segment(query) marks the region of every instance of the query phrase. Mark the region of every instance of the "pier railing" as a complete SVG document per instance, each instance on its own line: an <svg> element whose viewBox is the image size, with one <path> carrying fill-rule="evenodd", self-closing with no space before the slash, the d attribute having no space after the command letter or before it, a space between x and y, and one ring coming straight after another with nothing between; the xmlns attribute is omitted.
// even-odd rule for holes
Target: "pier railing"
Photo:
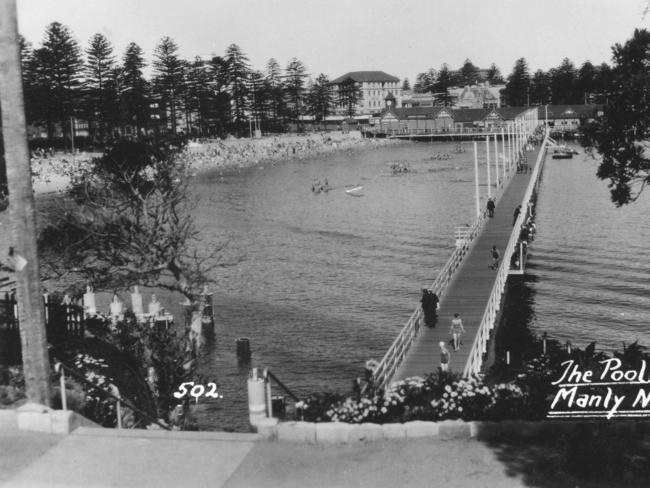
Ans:
<svg viewBox="0 0 650 488"><path fill-rule="evenodd" d="M397 337L375 369L373 375L373 385L382 388L390 380L406 355L419 331L419 326L423 313L422 308L418 307L411 315ZM456 247L454 251L438 274L430 289L441 298L447 286L470 248L473 241L480 231L485 220L484 214L480 214L474 221L465 234L462 244Z"/></svg>
<svg viewBox="0 0 650 488"><path fill-rule="evenodd" d="M487 346L500 306L502 296L508 276L511 261L519 236L521 226L531 214L531 208L529 204L533 199L533 195L538 186L542 168L545 160L547 144L547 139L545 138L538 155L536 163L523 199L525 203L525 210L520 213L513 227L513 231L507 244L504 253L487 305L463 372L463 376L469 376L480 372L483 362L483 356L487 351Z"/></svg>

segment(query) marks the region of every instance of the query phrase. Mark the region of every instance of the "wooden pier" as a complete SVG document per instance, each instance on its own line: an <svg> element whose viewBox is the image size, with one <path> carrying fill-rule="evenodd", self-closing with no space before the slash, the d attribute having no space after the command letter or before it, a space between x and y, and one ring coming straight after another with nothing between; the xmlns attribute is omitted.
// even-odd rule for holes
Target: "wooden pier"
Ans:
<svg viewBox="0 0 650 488"><path fill-rule="evenodd" d="M514 210L520 204L525 211L527 205L526 196L533 173L537 174L540 168L535 168L527 173L515 173L497 202L493 219L488 217L480 234L476 237L441 299L437 325L433 328L421 327L411 347L390 381L396 381L413 376L423 376L436 370L440 363L440 353L439 342L450 343L450 326L454 313L459 313L465 329L461 347L457 352L448 346L451 355L449 369L456 372L464 372L481 323L489 307L498 271L490 268L492 246L496 245L503 259L509 257L504 251L512 242L513 234L520 230L513 227ZM542 146L537 146L533 151L527 153L527 160L541 162L538 156Z"/></svg>

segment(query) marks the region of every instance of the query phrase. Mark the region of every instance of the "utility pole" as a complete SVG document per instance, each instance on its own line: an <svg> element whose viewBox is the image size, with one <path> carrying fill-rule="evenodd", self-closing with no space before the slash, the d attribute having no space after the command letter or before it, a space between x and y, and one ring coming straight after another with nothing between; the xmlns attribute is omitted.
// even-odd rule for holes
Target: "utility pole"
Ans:
<svg viewBox="0 0 650 488"><path fill-rule="evenodd" d="M0 0L0 105L2 109L2 132L4 140L9 194L12 250L0 250L0 256L9 251L12 255L14 264L22 356L27 398L31 402L51 406L50 368L46 335L43 299L41 289L36 233L34 202L24 108L17 24L16 0Z"/></svg>

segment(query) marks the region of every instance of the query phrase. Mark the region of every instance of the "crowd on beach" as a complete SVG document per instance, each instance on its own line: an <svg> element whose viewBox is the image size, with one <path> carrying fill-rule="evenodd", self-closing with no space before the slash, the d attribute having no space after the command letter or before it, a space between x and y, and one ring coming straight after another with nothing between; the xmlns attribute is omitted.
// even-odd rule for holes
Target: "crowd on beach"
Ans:
<svg viewBox="0 0 650 488"><path fill-rule="evenodd" d="M389 139L380 139L362 138L359 132L344 133L333 132L304 135L285 135L273 136L256 139L244 139L230 138L222 140L213 140L206 142L190 142L179 156L179 162L185 164L195 172L214 169L228 170L245 168L268 162L274 163L294 159L300 159L343 150L382 146L397 142ZM56 152L52 149L39 149L31 153L31 162L34 186L37 193L45 193L64 190L69 184L72 174L100 154L94 153L77 152L73 154Z"/></svg>
<svg viewBox="0 0 650 488"><path fill-rule="evenodd" d="M180 160L190 164L192 168L198 171L217 168L226 170L236 168L245 168L265 162L277 162L293 159L305 158L336 151L365 147L386 145L395 142L388 139L369 139L363 138L357 133L344 134L340 133L318 133L302 136L276 136L259 139L230 139L220 140L204 143L190 143L182 155Z"/></svg>
<svg viewBox="0 0 650 488"><path fill-rule="evenodd" d="M99 156L99 153L95 153L77 152L73 154L69 153L61 153L50 150L42 150L44 151L32 152L31 158L31 166L33 187L36 193L47 193L61 191L68 187L73 176L81 169L87 167L93 158Z"/></svg>

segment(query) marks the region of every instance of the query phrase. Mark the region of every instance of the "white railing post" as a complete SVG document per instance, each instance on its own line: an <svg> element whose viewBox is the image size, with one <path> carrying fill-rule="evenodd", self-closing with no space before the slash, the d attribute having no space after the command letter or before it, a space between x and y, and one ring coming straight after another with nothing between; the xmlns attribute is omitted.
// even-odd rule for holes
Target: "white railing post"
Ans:
<svg viewBox="0 0 650 488"><path fill-rule="evenodd" d="M269 419L273 416L272 407L272 395L270 378L269 374L268 369L264 369L263 374L264 381L265 387L265 393L266 415Z"/></svg>
<svg viewBox="0 0 650 488"><path fill-rule="evenodd" d="M123 428L122 423L121 400L120 392L117 386L111 384L110 387L111 392L116 398L116 406L117 424L117 428L121 430Z"/></svg>
<svg viewBox="0 0 650 488"><path fill-rule="evenodd" d="M61 363L57 362L55 365L55 372L61 374L59 379L60 383L61 398L62 406L62 410L67 410L67 395L65 385L65 376L63 367Z"/></svg>

